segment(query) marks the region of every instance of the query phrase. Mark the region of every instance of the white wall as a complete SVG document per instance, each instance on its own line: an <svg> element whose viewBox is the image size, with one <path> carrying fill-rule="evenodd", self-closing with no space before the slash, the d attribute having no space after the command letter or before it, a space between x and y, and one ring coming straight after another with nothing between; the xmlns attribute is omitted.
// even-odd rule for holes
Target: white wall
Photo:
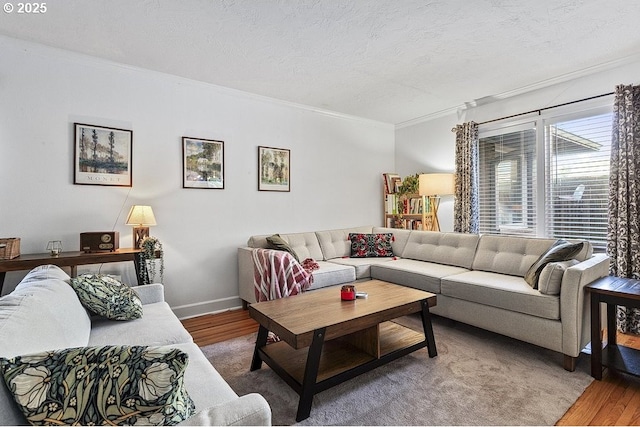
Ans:
<svg viewBox="0 0 640 427"><path fill-rule="evenodd" d="M22 253L43 253L48 240L62 240L65 250L79 250L79 232L113 230L120 231L121 247L131 247L132 229L124 223L131 204L151 204L158 223L150 232L163 242L165 251L165 280L167 301L181 317L239 306L236 250L253 234L307 231L382 223L380 174L394 169L394 127L387 124L327 113L159 73L138 69L0 36L0 237L20 237ZM78 122L133 130L133 188L73 185L73 122ZM182 189L182 136L225 140L225 190ZM257 147L261 145L291 149L291 193L257 191ZM122 274L125 280L134 280L133 263L103 265L101 271ZM9 292L26 272L8 274L3 293ZM78 270L97 271L98 265Z"/></svg>
<svg viewBox="0 0 640 427"><path fill-rule="evenodd" d="M395 138L396 171L402 176L419 172L453 172L455 168L455 134L450 130L457 125L472 120L478 122L490 120L612 92L618 84L640 84L640 54L626 59L589 70L577 72L570 76L562 76L515 91L513 95L507 94L492 98L489 93L483 100L471 101L467 105L450 112L433 116L433 118L410 125L397 127ZM453 197L449 196L442 201L438 212L442 231L453 231Z"/></svg>

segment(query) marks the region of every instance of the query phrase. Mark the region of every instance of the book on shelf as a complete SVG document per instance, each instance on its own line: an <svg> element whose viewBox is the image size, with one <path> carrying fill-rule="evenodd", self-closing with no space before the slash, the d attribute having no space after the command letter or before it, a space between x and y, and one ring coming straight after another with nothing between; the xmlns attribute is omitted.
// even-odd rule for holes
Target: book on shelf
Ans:
<svg viewBox="0 0 640 427"><path fill-rule="evenodd" d="M390 194L397 192L397 187L401 179L399 175L395 173L383 173L383 177L385 186L385 193Z"/></svg>

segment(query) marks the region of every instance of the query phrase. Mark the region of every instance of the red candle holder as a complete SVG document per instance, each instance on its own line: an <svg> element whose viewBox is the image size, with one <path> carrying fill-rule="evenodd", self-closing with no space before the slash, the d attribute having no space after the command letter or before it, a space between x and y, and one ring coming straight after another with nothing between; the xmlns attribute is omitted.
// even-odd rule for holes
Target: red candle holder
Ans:
<svg viewBox="0 0 640 427"><path fill-rule="evenodd" d="M356 290L354 285L343 285L341 288L341 299L345 301L351 301L356 299Z"/></svg>

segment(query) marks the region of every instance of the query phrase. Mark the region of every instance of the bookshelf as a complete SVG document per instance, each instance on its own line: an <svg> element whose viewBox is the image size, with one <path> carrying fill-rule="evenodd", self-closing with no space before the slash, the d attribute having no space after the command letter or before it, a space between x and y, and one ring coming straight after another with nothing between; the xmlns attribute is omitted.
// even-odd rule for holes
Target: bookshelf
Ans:
<svg viewBox="0 0 640 427"><path fill-rule="evenodd" d="M383 215L385 227L394 228L416 230L433 230L435 225L431 197L415 194L411 194L401 195L396 191L401 182L401 178L397 174L383 173Z"/></svg>

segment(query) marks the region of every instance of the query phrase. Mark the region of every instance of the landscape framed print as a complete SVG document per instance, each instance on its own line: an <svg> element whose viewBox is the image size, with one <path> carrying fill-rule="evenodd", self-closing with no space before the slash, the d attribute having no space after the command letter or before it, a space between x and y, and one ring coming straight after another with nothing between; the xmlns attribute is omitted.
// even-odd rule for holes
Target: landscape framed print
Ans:
<svg viewBox="0 0 640 427"><path fill-rule="evenodd" d="M290 192L290 150L286 149L258 146L258 187L259 191L273 191Z"/></svg>
<svg viewBox="0 0 640 427"><path fill-rule="evenodd" d="M183 188L224 189L224 141L202 139L198 138L182 137L183 157Z"/></svg>
<svg viewBox="0 0 640 427"><path fill-rule="evenodd" d="M74 184L89 185L118 186L132 187L132 136L133 132L129 130L75 123L74 174Z"/></svg>

